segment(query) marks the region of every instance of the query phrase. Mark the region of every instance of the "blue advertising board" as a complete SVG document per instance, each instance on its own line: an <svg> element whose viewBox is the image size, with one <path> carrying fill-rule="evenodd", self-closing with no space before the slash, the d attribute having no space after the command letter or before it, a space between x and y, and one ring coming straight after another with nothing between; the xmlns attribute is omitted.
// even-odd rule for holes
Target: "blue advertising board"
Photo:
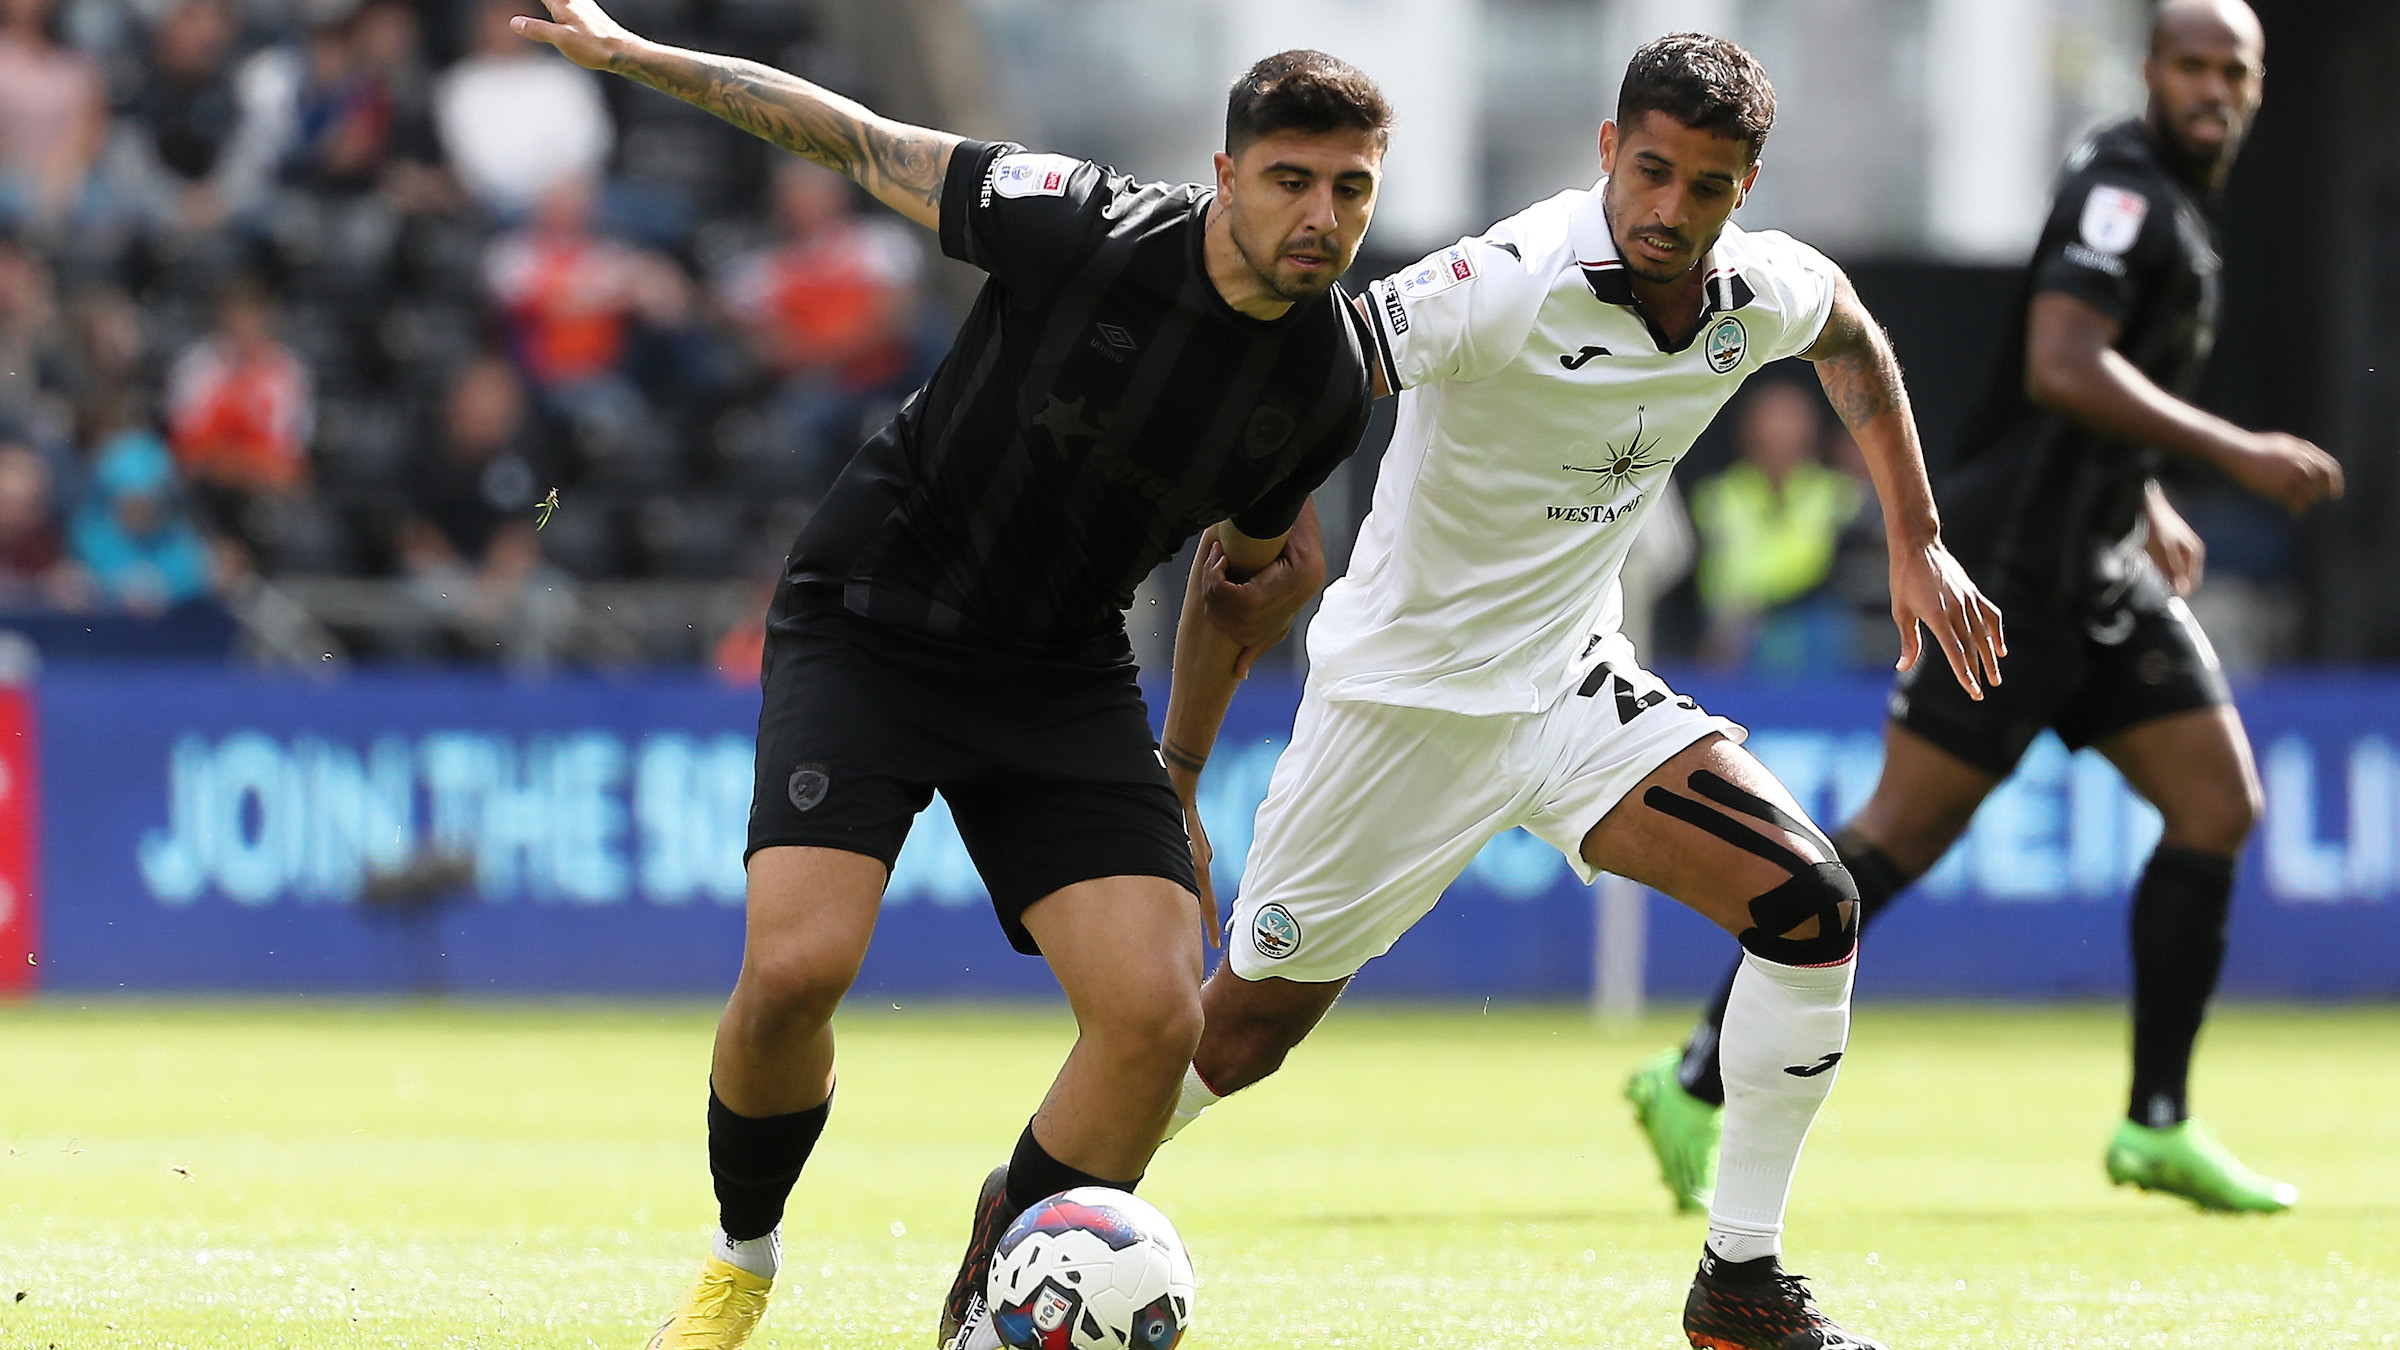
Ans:
<svg viewBox="0 0 2400 1350"><path fill-rule="evenodd" d="M41 737L42 987L55 990L164 990L722 993L738 966L742 928L742 854L757 698L689 675L525 682L467 673L364 674L324 683L200 668L55 669L36 690ZM2323 997L2400 995L2400 679L2296 678L2242 691L2270 805L2241 873L2225 987L2239 996ZM1877 925L1861 967L1865 996L2082 997L2123 988L2125 900L2160 827L2103 761L2043 739L1945 862ZM1362 977L1359 992L1386 996L1581 997L1592 979L1593 897L1544 844L1515 831L1487 846L1429 919ZM938 797L899 859L860 989L885 994L1019 995L1054 989L1042 964L1007 949L965 850ZM1753 728L1750 745L1821 822L1839 823L1871 789L1880 759L1881 684L1863 681L1783 687L1690 681L1686 691ZM1252 823L1299 698L1296 683L1261 678L1245 687L1211 764L1203 795L1222 895L1236 889ZM1655 896L1646 965L1654 993L1696 996L1716 981L1735 950L1729 937ZM373 904L376 879L447 861L461 880L438 904Z"/></svg>

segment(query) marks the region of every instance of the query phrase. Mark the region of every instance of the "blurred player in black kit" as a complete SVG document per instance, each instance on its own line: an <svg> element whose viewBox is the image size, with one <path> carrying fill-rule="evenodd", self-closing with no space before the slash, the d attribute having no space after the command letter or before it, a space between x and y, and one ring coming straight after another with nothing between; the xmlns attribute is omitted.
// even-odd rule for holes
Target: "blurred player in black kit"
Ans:
<svg viewBox="0 0 2400 1350"><path fill-rule="evenodd" d="M2342 470L2324 451L2290 434L2241 430L2188 402L2211 352L2220 295L2215 201L2262 95L2264 33L2243 0L2165 0L2151 28L2146 116L2100 131L2069 160L2028 272L2011 332L1938 499L1955 551L2010 619L2003 678L1979 704L1944 680L1901 675L1892 694L1885 765L1871 800L1834 841L1859 886L1862 924L1936 864L2045 726L2072 748L2096 747L2164 817L2164 833L2132 897L2133 1067L2130 1105L2104 1156L2111 1181L2181 1195L2205 1209L2268 1212L2289 1208L2297 1190L2245 1167L2186 1107L2191 1051L2222 964L2235 862L2260 808L2261 792L2246 735L2213 652L2182 599L2200 580L2202 546L2153 478L2163 453L2214 466L2249 490L2297 513L2343 490ZM1679 1205L1689 1206L1712 1185L1719 1079L1715 1046L1726 1000L1720 994L1683 1053L1661 1052L1627 1086Z"/></svg>
<svg viewBox="0 0 2400 1350"><path fill-rule="evenodd" d="M1158 1145L1201 1029L1202 946L1217 917L1199 896L1187 818L1148 723L1121 614L1139 581L1204 529L1213 574L1261 588L1249 628L1186 624L1183 657L1236 670L1282 631L1323 579L1305 500L1357 443L1372 399L1364 321L1337 285L1371 220L1391 114L1375 84L1349 65L1312 51L1263 59L1233 87L1214 186L1144 184L1087 161L906 126L768 66L653 44L628 33L590 0L546 0L553 22L520 17L516 29L578 61L669 93L853 179L990 277L934 377L846 467L793 548L769 618L748 868L745 960L716 1037L708 1112L709 1156L721 1220L713 1251L681 1306L650 1342L658 1350L732 1350L753 1332L777 1273L785 1203L826 1122L835 1074L830 1017L860 968L891 867L915 815L942 791L1015 948L1047 959L1078 1019L1081 1036L1007 1164L988 1178L940 1333L945 1343L995 1345L981 1295L992 1247L1010 1217L1041 1198L1078 1185L1134 1186Z"/></svg>

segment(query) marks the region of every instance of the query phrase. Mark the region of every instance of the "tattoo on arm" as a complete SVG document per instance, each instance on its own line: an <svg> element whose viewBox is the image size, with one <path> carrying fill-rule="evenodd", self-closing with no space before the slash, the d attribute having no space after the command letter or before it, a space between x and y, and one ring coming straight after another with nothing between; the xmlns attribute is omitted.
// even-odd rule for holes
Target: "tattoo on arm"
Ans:
<svg viewBox="0 0 2400 1350"><path fill-rule="evenodd" d="M1884 510L1887 536L1897 546L1905 541L1911 548L1938 544L1939 518L1925 473L1921 449L1900 369L1885 333L1876 324L1845 277L1840 279L1824 333L1802 356L1814 363L1825 394L1865 455Z"/></svg>
<svg viewBox="0 0 2400 1350"><path fill-rule="evenodd" d="M849 176L890 205L927 223L939 204L950 150L960 137L888 121L859 105L780 70L745 60L647 45L613 57L609 70L701 108L784 149Z"/></svg>
<svg viewBox="0 0 2400 1350"><path fill-rule="evenodd" d="M1195 756L1171 741L1161 741L1160 754L1169 766L1197 775L1205 768L1206 756Z"/></svg>
<svg viewBox="0 0 2400 1350"><path fill-rule="evenodd" d="M1816 362L1821 383L1844 425L1854 430L1883 415L1907 406L1900 370L1887 338L1844 287L1821 337L1808 355Z"/></svg>

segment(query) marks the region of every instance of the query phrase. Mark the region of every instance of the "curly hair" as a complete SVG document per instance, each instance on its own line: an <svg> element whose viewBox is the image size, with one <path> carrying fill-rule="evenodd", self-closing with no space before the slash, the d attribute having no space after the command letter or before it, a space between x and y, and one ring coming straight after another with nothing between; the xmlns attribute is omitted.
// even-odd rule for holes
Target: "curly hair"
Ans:
<svg viewBox="0 0 2400 1350"><path fill-rule="evenodd" d="M1775 94L1763 69L1749 52L1729 40L1697 33L1678 33L1657 38L1638 49L1630 60L1618 98L1616 120L1620 128L1637 128L1646 112L1659 111L1690 128L1746 142L1752 160L1759 156L1775 118Z"/></svg>

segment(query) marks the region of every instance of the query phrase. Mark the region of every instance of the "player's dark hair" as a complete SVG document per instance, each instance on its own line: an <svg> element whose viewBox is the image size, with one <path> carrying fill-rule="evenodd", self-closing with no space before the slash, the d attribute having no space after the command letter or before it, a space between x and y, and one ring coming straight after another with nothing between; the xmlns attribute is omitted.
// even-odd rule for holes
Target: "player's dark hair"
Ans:
<svg viewBox="0 0 2400 1350"><path fill-rule="evenodd" d="M1694 32L1662 36L1640 47L1629 62L1617 102L1616 120L1621 130L1638 128L1645 113L1658 111L1689 128L1746 142L1752 161L1758 157L1776 116L1774 91L1762 67L1743 47L1724 39Z"/></svg>
<svg viewBox="0 0 2400 1350"><path fill-rule="evenodd" d="M1289 130L1316 133L1351 130L1369 133L1379 150L1386 145L1393 118L1389 104L1374 81L1352 65L1319 51L1295 48L1259 60L1235 82L1229 93L1226 120L1226 151L1238 157L1252 142L1275 132Z"/></svg>

